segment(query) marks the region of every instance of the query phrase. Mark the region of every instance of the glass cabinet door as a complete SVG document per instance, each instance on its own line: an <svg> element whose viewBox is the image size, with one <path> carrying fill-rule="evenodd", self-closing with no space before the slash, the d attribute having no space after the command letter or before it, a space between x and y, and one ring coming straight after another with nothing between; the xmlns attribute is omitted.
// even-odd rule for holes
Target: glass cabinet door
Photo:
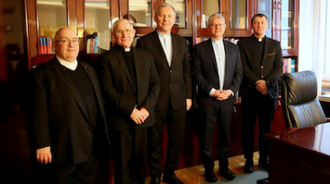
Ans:
<svg viewBox="0 0 330 184"><path fill-rule="evenodd" d="M37 18L39 26L38 28L39 40L38 45L39 53L40 55L47 54L53 54L54 50L52 45L53 41L56 31L62 27L64 27L68 26L67 11L66 4L66 0L37 0Z"/></svg>
<svg viewBox="0 0 330 184"><path fill-rule="evenodd" d="M294 10L294 0L282 0L282 5L281 3L282 10L281 15L282 13L281 26L281 45L282 49L290 49L294 48L294 27L295 23Z"/></svg>
<svg viewBox="0 0 330 184"><path fill-rule="evenodd" d="M176 22L173 27L176 28L185 28L187 27L186 10L186 5L185 0L165 0L165 2L171 4L174 8L176 12Z"/></svg>
<svg viewBox="0 0 330 184"><path fill-rule="evenodd" d="M248 16L247 15L247 1L237 0L230 0L230 20L229 18L230 25L230 29L247 29L248 26L247 21Z"/></svg>
<svg viewBox="0 0 330 184"><path fill-rule="evenodd" d="M124 16L122 17L131 21L135 27L153 27L153 19L151 10L152 0L130 0L129 3L129 12L130 13L122 15Z"/></svg>
<svg viewBox="0 0 330 184"><path fill-rule="evenodd" d="M212 14L217 13L221 13L225 17L225 21L227 26L224 37L239 37L250 36L252 32L250 25L250 21L256 8L255 0L199 0L196 4L197 29L197 36L210 36L209 32L207 29L208 23L208 19Z"/></svg>
<svg viewBox="0 0 330 184"><path fill-rule="evenodd" d="M93 0L85 0L85 26L86 46L85 44L86 49L86 53L101 53L110 49L111 35L111 31L110 8L110 0L95 1Z"/></svg>
<svg viewBox="0 0 330 184"><path fill-rule="evenodd" d="M250 21L254 13L255 5L254 0L224 0L225 4L225 6L221 9L223 9L226 20L227 28L226 26L225 36L228 37L246 37L251 35L252 31L250 24Z"/></svg>
<svg viewBox="0 0 330 184"><path fill-rule="evenodd" d="M272 18L273 20L272 13L272 1L266 0L258 0L258 13L261 13L267 16L268 20L268 25L269 25L267 30L266 31L266 36L270 38L272 38Z"/></svg>
<svg viewBox="0 0 330 184"><path fill-rule="evenodd" d="M197 30L197 36L200 37L209 37L210 35L208 28L208 20L211 15L215 13L219 13L220 12L221 2L220 0L197 0L196 5L196 10ZM197 44L199 41L199 39L197 39Z"/></svg>

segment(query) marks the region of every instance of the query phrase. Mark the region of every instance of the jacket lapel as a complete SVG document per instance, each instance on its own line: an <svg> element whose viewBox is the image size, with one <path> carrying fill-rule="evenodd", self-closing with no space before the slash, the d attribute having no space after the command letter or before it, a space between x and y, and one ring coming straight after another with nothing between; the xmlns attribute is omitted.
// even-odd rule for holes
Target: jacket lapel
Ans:
<svg viewBox="0 0 330 184"><path fill-rule="evenodd" d="M207 51L210 57L215 69L217 73L218 76L218 69L215 56L214 49L213 47L211 38L208 39L209 44L209 48L206 48Z"/></svg>
<svg viewBox="0 0 330 184"><path fill-rule="evenodd" d="M154 44L155 42L155 47L156 47L158 51L162 56L161 58L163 58L163 62L166 62L167 66L171 67L168 64L166 57L165 51L164 50L159 39L156 29L155 30L153 33L153 38L152 36L153 42ZM171 37L172 41L173 50L174 50L173 37ZM172 59L173 61L174 52L172 55Z"/></svg>
<svg viewBox="0 0 330 184"><path fill-rule="evenodd" d="M102 107L103 100L101 94L100 86L98 84L100 83L97 80L97 78L94 73L92 68L89 68L91 67L85 64L87 63L81 63L80 62L81 66L86 73L90 80L92 84L93 88L95 92L95 96L96 96L99 107L103 116L104 117L105 117L105 113L103 108Z"/></svg>
<svg viewBox="0 0 330 184"><path fill-rule="evenodd" d="M118 61L121 66L121 67L124 71L126 77L134 92L136 92L135 86L131 77L131 74L130 73L124 57L122 53L119 49L115 49L114 47L115 51L114 53Z"/></svg>
<svg viewBox="0 0 330 184"><path fill-rule="evenodd" d="M65 84L66 84L76 101L79 106L85 117L89 123L90 125L90 122L86 112L84 110L85 108L79 93L76 87L68 74L67 74L62 66L56 58L55 56L53 60L52 59L53 66L56 71L59 75L59 76Z"/></svg>

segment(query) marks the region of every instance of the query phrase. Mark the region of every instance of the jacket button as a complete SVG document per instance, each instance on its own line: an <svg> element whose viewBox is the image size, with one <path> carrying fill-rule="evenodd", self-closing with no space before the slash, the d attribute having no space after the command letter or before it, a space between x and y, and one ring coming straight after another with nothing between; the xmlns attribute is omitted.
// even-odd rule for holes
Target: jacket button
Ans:
<svg viewBox="0 0 330 184"><path fill-rule="evenodd" d="M262 74L261 76L262 80L264 77Z"/></svg>
<svg viewBox="0 0 330 184"><path fill-rule="evenodd" d="M261 70L262 69L265 67L261 66Z"/></svg>

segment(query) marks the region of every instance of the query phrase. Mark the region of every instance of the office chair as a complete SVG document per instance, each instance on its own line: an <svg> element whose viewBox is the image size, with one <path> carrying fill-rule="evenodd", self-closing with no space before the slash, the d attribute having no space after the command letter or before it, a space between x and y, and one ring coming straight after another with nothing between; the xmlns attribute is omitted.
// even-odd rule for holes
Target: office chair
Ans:
<svg viewBox="0 0 330 184"><path fill-rule="evenodd" d="M283 74L281 78L281 98L283 106L282 107L285 120L288 128L299 128L311 126L326 122L327 120L324 113L320 103L317 98L317 79L315 73L312 71L304 71L300 72L287 73Z"/></svg>

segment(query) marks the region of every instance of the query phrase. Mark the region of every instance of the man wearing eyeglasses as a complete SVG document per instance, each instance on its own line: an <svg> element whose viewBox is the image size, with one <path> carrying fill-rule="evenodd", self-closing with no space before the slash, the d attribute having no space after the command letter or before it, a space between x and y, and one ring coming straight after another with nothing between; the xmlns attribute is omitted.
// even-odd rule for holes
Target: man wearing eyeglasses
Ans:
<svg viewBox="0 0 330 184"><path fill-rule="evenodd" d="M110 139L113 150L114 170L116 184L129 183L140 184L144 184L146 175L147 155L147 128L155 123L154 108L159 92L159 87L160 83L152 55L148 52L144 50L132 47L132 43L135 32L131 23L125 19L119 19L113 25L113 35L117 45L109 51L99 55L97 59L97 67L100 83L104 93L106 112L108 123Z"/></svg>
<svg viewBox="0 0 330 184"><path fill-rule="evenodd" d="M210 182L216 182L217 178L214 172L214 162L212 158L212 137L215 125L217 124L218 138L218 142L217 146L218 150L219 170L219 174L228 180L233 180L235 176L228 167L228 157L230 149L230 128L234 102L236 101L234 94L236 93L240 85L243 75L240 54L238 46L223 39L223 35L226 29L225 18L220 14L217 13L210 16L208 28L211 34L211 38L196 45L193 52L192 74L199 88L198 94L199 100L198 102L201 120L202 130L201 136L202 140L202 162L205 169L205 179Z"/></svg>
<svg viewBox="0 0 330 184"><path fill-rule="evenodd" d="M98 160L95 154L96 142L101 132L106 132L105 115L101 91L96 73L93 68L86 63L77 61L77 57L79 50L79 40L74 30L68 27L64 27L57 31L54 40L55 55L54 58L30 71L27 82L28 96L24 107L26 116L27 126L31 131L32 143L36 150L36 158L41 164L42 170L47 170L51 176L41 183L56 183L60 184L83 183L95 183ZM47 167L42 164L49 164Z"/></svg>

